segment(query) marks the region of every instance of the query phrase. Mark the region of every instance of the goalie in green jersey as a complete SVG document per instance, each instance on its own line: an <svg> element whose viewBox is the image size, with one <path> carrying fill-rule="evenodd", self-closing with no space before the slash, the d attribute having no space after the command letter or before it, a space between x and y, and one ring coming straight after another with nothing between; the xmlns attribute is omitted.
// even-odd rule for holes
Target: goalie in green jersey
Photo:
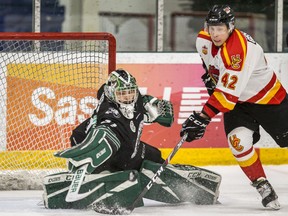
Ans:
<svg viewBox="0 0 288 216"><path fill-rule="evenodd" d="M110 74L105 84L102 85L97 94L99 102L92 116L83 122L72 131L71 139L71 148L55 153L56 157L67 158L69 171L46 176L44 180L44 202L46 208L87 208L93 205L95 211L101 212L110 208L129 206L138 196L164 161L159 150L140 140L144 123L158 123L163 126L170 127L174 120L173 106L171 102L148 95L142 95L139 91L135 78L129 73L122 69L117 69ZM217 202L221 179L220 175L211 171L190 165L168 165L161 176L144 197L166 203L174 203L189 202L197 204L213 204ZM137 206L143 206L142 199Z"/></svg>

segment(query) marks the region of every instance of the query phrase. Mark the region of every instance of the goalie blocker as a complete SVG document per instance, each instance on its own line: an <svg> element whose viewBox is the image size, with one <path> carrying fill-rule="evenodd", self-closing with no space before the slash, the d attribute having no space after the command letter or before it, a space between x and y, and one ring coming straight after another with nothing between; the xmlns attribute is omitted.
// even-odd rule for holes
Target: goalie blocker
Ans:
<svg viewBox="0 0 288 216"><path fill-rule="evenodd" d="M107 213L109 209L126 208L130 206L150 180L150 179L162 164L160 164L145 160L142 165L140 172L134 170L122 171L111 173L90 174L86 175L78 193L78 200L71 202L65 201L74 174L66 172L51 175L44 177L44 192L43 196L44 202L46 208L55 209L60 208L65 209L69 208L78 209L90 208L93 204L93 209L101 213L104 208ZM188 202L201 205L210 205L216 203L219 195L219 188L221 181L221 175L208 170L193 166L185 165L171 165L169 164L153 186L144 197L150 199L166 203L177 203ZM139 200L136 207L143 206L143 200Z"/></svg>

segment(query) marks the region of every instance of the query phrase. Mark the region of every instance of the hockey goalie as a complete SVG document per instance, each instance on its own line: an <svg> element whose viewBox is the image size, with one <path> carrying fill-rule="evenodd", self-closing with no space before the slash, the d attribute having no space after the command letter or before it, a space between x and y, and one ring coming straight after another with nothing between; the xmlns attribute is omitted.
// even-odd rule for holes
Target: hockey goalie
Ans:
<svg viewBox="0 0 288 216"><path fill-rule="evenodd" d="M43 197L46 208L71 208L80 209L92 207L96 212L105 213L113 213L113 209L128 207L133 203L164 161L158 149L140 140L144 123L158 123L165 127L170 127L174 121L173 106L169 101L158 99L149 95L141 95L134 77L124 69L117 69L110 74L105 84L102 85L97 94L99 102L92 116L83 122L72 131L71 139L71 148L55 153L55 157L67 158L69 171L46 176L44 180L44 193ZM207 205L215 204L218 198L221 179L220 175L209 170L189 165L173 165L169 164L146 194L144 198L166 203L176 203L189 202L194 204ZM144 205L142 198L135 207L139 207Z"/></svg>

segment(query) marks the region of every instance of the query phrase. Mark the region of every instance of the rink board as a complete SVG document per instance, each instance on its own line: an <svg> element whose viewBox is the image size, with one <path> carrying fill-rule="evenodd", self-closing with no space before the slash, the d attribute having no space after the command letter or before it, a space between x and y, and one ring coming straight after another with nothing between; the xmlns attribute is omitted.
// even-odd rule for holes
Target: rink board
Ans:
<svg viewBox="0 0 288 216"><path fill-rule="evenodd" d="M0 170L6 170L15 169L15 164L21 164L21 169L47 169L47 166L45 166L45 161L49 162L53 158L53 164L49 164L49 169L66 168L66 160L64 159L54 157L53 154L56 151L27 151L23 152L17 151L19 152L9 152L9 154L4 155L4 153L0 151ZM188 164L197 166L216 165L233 165L238 164L228 148L200 149L202 148L180 148L170 163L175 164ZM262 148L260 149L256 149L257 153L258 153L263 164L267 165L271 165L288 164L288 149L272 148ZM162 157L166 159L172 150L172 148L164 148L160 149L162 153ZM23 160L23 158L29 158L28 155L33 155L33 158L28 161ZM10 158L14 158L12 164Z"/></svg>

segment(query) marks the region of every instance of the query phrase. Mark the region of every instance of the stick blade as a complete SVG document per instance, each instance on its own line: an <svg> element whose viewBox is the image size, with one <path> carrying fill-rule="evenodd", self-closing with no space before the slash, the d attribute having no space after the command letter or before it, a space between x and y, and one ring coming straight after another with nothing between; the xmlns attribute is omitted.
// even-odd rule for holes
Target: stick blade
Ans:
<svg viewBox="0 0 288 216"><path fill-rule="evenodd" d="M98 203L93 203L92 206L92 208L95 212L103 214L114 215L129 215L132 211L131 209L122 207L112 206L113 207L108 207L104 205L102 205Z"/></svg>

